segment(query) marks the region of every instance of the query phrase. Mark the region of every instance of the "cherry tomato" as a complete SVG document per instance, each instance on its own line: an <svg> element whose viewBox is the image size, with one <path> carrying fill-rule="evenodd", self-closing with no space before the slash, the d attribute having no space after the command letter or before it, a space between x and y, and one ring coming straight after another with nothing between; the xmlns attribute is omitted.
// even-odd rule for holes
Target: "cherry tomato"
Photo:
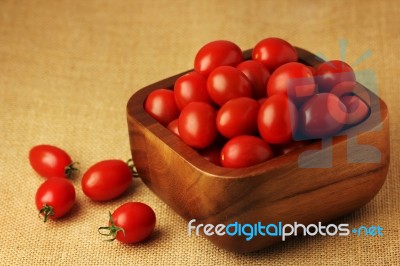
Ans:
<svg viewBox="0 0 400 266"><path fill-rule="evenodd" d="M298 117L297 110L295 106L290 99L283 95L278 94L267 98L265 102L261 105L258 116L258 127L261 137L267 142L273 144L284 144L289 142L292 140L297 128L298 121Z"/></svg>
<svg viewBox="0 0 400 266"><path fill-rule="evenodd" d="M279 38L266 38L257 43L252 52L252 59L258 61L264 65L271 73L280 66L286 63L291 62L295 62L298 60L298 56L297 52L291 44L286 41Z"/></svg>
<svg viewBox="0 0 400 266"><path fill-rule="evenodd" d="M216 165L221 166L221 160L220 162L221 152L221 147L220 147L217 145L212 145L208 147L197 152L205 159Z"/></svg>
<svg viewBox="0 0 400 266"><path fill-rule="evenodd" d="M226 143L221 152L221 162L222 166L230 168L235 168L248 167L268 160L273 158L273 152L270 146L264 141L261 138L254 136L243 135L233 138Z"/></svg>
<svg viewBox="0 0 400 266"><path fill-rule="evenodd" d="M202 102L211 103L211 100L208 94L207 89L207 83L206 78L200 74L196 72L190 72L178 78L175 83L174 88L174 93L176 104L181 111L188 103L198 101Z"/></svg>
<svg viewBox="0 0 400 266"><path fill-rule="evenodd" d="M74 187L68 179L62 178L53 177L48 179L43 183L41 184L36 193L35 201L37 209L39 210L39 215L43 215L44 219L44 222L46 222L48 218L56 219L61 217L67 214L72 208L75 202L75 198L76 196Z"/></svg>
<svg viewBox="0 0 400 266"><path fill-rule="evenodd" d="M75 171L77 171L69 155L63 150L57 147L50 145L37 145L30 150L29 155L29 160L32 167L39 175L46 178L55 177L66 177L71 178Z"/></svg>
<svg viewBox="0 0 400 266"><path fill-rule="evenodd" d="M179 137L180 137L179 133L178 124L179 119L176 119L172 121L168 124L167 128L172 132Z"/></svg>
<svg viewBox="0 0 400 266"><path fill-rule="evenodd" d="M84 174L81 181L82 189L86 196L95 201L104 201L111 200L119 196L127 190L131 186L132 182L132 176L133 174L128 164L120 160L105 160L97 163L91 166Z"/></svg>
<svg viewBox="0 0 400 266"><path fill-rule="evenodd" d="M272 74L268 82L267 88L267 92L268 96L279 94L287 95L296 105L300 105L313 96L316 92L316 85L314 81L313 75L308 67L300 63L295 62L291 62L283 65L276 69Z"/></svg>
<svg viewBox="0 0 400 266"><path fill-rule="evenodd" d="M299 128L301 133L311 138L323 138L335 135L335 134L341 130L346 123L348 116L346 107L335 94L327 93L322 93L315 95L302 106L299 111Z"/></svg>
<svg viewBox="0 0 400 266"><path fill-rule="evenodd" d="M179 110L175 102L174 92L172 90L164 89L157 89L150 93L147 98L145 104L145 108L146 112L152 116L156 120L163 125L166 126L173 120L179 117Z"/></svg>
<svg viewBox="0 0 400 266"><path fill-rule="evenodd" d="M241 63L236 67L244 73L251 83L253 88L253 94L257 99L261 98L266 97L266 90L265 90L270 74L266 67L259 62L257 61L252 60L248 60Z"/></svg>
<svg viewBox="0 0 400 266"><path fill-rule="evenodd" d="M219 40L208 43L201 48L196 55L194 63L194 67L195 71L205 76L207 76L216 68L220 66L231 66L235 67L243 61L243 54L241 50L237 45L232 42L224 40Z"/></svg>
<svg viewBox="0 0 400 266"><path fill-rule="evenodd" d="M348 88L354 88L356 79L353 69L346 63L342 61L338 60L333 60L325 62L318 66L315 72L315 77L318 87L319 92L330 92L334 87L343 82L348 82L346 86Z"/></svg>
<svg viewBox="0 0 400 266"><path fill-rule="evenodd" d="M217 104L221 106L229 100L234 98L243 97L252 97L252 87L250 82L247 78L241 71L236 68L229 66L222 66L213 70L210 74L207 80L207 84L208 92L212 100Z"/></svg>
<svg viewBox="0 0 400 266"><path fill-rule="evenodd" d="M192 102L185 107L182 111L179 117L178 126L179 133L182 140L187 144L195 148L204 148L210 145L215 139L217 135L217 130L215 121L216 117L216 112L213 107L209 104L202 102Z"/></svg>
<svg viewBox="0 0 400 266"><path fill-rule="evenodd" d="M156 222L156 216L152 208L145 204L140 202L129 202L122 205L115 210L112 215L109 213L109 226L99 228L99 233L106 236L111 236L110 241L117 240L123 243L137 243L142 241L146 239L151 235L154 230ZM103 233L105 231L108 233Z"/></svg>
<svg viewBox="0 0 400 266"><path fill-rule="evenodd" d="M357 124L363 120L367 117L369 112L369 108L367 104L358 97L356 96L344 96L340 98L341 102L345 105L348 112L348 117L347 124L352 125L353 125Z"/></svg>
<svg viewBox="0 0 400 266"><path fill-rule="evenodd" d="M220 109L217 114L216 123L218 131L224 136L228 138L232 138L236 136L243 135L254 135L257 131L257 119L258 111L260 106L257 100L251 98L245 97L242 97L228 100Z"/></svg>

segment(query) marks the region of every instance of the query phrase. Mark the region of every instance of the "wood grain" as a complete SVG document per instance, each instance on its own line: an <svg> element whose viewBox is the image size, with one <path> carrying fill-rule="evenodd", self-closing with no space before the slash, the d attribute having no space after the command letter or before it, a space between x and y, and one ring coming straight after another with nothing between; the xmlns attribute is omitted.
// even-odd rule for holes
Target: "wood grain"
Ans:
<svg viewBox="0 0 400 266"><path fill-rule="evenodd" d="M184 143L176 136L148 115L143 108L143 103L150 92L159 88L172 88L175 81L182 73L150 85L140 90L131 97L127 106L128 125L132 157L142 180L152 191L186 220L196 219L197 223L226 224L237 222L254 224L260 221L264 224L273 223L301 223L306 225L312 223L327 222L351 212L366 204L378 193L386 178L390 159L389 140L389 122L387 106L380 98L360 84L356 84L360 97L371 105L371 114L363 123L345 130L338 136L324 142L318 141L287 154L255 166L239 169L228 169L217 166L204 159L195 151ZM257 236L250 241L246 241L245 236L214 236L206 237L215 244L225 249L237 252L248 252L260 249L281 241L280 237ZM314 66L320 64L322 60L304 49L297 48L301 62ZM314 167L321 159L332 157L331 166L326 168ZM244 57L249 58L252 50L247 50Z"/></svg>

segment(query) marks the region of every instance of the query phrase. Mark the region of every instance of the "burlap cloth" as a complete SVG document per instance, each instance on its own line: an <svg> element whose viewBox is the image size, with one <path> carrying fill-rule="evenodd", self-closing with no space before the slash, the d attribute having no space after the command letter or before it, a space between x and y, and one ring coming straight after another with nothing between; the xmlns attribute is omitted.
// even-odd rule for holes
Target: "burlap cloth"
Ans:
<svg viewBox="0 0 400 266"><path fill-rule="evenodd" d="M288 265L399 264L400 251L399 214L400 127L399 108L400 7L397 1L159 1L10 1L0 0L0 193L1 203L0 226L0 265L129 265L161 264L168 265L265 265L284 264ZM375 199L363 208L341 219L352 226L379 225L384 228L384 237L318 237L300 238L253 254L239 255L219 249L202 237L187 237L187 223L147 189L141 181L135 180L134 188L123 197L115 201L104 203L92 202L81 192L79 178L74 180L77 190L77 205L69 216L56 222L51 221L46 224L38 220L34 202L35 191L43 180L30 168L27 157L29 149L36 144L48 143L63 147L85 169L97 161L110 158L126 159L130 156L125 109L128 98L141 87L191 68L195 53L206 42L217 39L230 39L244 49L252 48L257 41L269 36L277 36L288 40L295 45L322 54L331 59L340 58L340 42L347 42L346 61L353 65L366 50L373 52L371 56L355 66L355 70L372 69L377 77L379 94L389 106L391 137L391 166L386 183ZM107 212L130 200L143 201L153 207L158 217L156 232L148 242L133 246L104 242L96 229L107 223Z"/></svg>

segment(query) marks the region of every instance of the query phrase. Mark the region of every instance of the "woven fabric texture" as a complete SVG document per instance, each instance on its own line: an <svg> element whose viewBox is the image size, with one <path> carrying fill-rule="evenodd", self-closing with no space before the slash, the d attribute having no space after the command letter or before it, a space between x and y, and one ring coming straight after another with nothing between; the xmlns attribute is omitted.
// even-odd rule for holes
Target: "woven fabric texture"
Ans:
<svg viewBox="0 0 400 266"><path fill-rule="evenodd" d="M0 218L0 265L281 265L399 265L400 251L400 176L400 98L399 94L400 80L398 61L400 57L400 7L397 1L227 1L122 1L77 1L18 1L0 0L0 196L2 207ZM27 159L29 149L36 144L48 143L61 147L68 151L83 171L96 162L109 158L128 159L130 154L126 116L126 103L133 93L144 86L192 68L196 51L207 42L218 39L232 40L243 49L252 48L259 40L271 36L281 37L298 46L332 59L344 58L356 71L373 70L378 83L379 95L388 104L390 115L391 150L391 163L386 183L376 197L363 208L339 220L352 226L379 225L384 228L384 237L318 237L297 238L286 243L250 254L236 254L219 249L202 237L187 237L187 223L158 198L140 180L135 180L133 187L128 193L114 201L103 203L92 202L82 193L79 177L73 181L77 192L77 203L70 215L62 219L44 224L37 217L34 200L36 190L43 180L32 170ZM149 241L136 245L104 242L96 229L108 222L108 213L126 201L142 201L153 207L158 218L155 232ZM359 60L367 52L370 56Z"/></svg>

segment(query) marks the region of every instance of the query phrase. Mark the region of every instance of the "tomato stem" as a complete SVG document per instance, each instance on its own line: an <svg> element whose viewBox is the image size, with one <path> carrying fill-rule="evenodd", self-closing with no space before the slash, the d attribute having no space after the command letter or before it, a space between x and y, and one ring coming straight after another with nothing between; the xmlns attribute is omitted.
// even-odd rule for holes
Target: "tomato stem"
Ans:
<svg viewBox="0 0 400 266"><path fill-rule="evenodd" d="M132 177L136 178L140 176L139 175L136 168L134 163L133 160L134 159L128 159L128 161L126 162L129 167L130 168L132 173Z"/></svg>
<svg viewBox="0 0 400 266"><path fill-rule="evenodd" d="M113 219L110 210L109 213L109 226L103 227L99 227L98 230L99 233L104 236L111 236L112 238L104 240L111 242L115 240L119 231L123 231L122 232L125 237L125 230L121 227L116 226ZM101 232L105 229L106 233Z"/></svg>
<svg viewBox="0 0 400 266"><path fill-rule="evenodd" d="M41 214L43 214L44 220L44 222L46 222L49 216L54 215L54 211L53 207L48 205L45 203L41 209L39 211L38 216L41 220Z"/></svg>
<svg viewBox="0 0 400 266"><path fill-rule="evenodd" d="M79 168L78 168L74 166L79 165L79 162L72 162L72 163L65 167L64 172L66 176L70 179L71 179L75 172L79 173L80 172Z"/></svg>

